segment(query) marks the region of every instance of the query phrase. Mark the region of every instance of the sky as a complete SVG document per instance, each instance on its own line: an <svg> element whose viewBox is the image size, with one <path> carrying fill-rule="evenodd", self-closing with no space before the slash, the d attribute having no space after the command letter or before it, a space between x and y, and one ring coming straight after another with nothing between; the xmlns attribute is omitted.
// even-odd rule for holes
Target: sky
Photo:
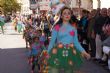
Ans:
<svg viewBox="0 0 110 73"><path fill-rule="evenodd" d="M110 0L101 0L102 2L101 8L106 7L106 8L110 8Z"/></svg>
<svg viewBox="0 0 110 73"><path fill-rule="evenodd" d="M110 8L110 0L101 0L101 8ZM93 8L96 9L97 7L97 0L93 0Z"/></svg>

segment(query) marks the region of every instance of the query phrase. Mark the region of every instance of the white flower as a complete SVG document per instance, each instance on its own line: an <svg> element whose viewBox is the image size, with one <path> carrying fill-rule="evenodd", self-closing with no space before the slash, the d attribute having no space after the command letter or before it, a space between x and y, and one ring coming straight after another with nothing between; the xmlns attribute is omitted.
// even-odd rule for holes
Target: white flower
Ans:
<svg viewBox="0 0 110 73"><path fill-rule="evenodd" d="M68 55L68 50L63 50L62 54L63 54L64 57L67 57Z"/></svg>

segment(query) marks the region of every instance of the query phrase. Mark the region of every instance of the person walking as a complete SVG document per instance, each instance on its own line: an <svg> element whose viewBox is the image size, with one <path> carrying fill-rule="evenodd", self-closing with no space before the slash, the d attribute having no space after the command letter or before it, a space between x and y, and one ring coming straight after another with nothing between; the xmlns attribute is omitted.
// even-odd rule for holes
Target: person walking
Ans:
<svg viewBox="0 0 110 73"><path fill-rule="evenodd" d="M0 12L0 24L2 31L3 35L4 34L4 30L3 27L5 23L5 20L2 16Z"/></svg>
<svg viewBox="0 0 110 73"><path fill-rule="evenodd" d="M77 31L78 30L74 27L72 25L71 19L72 13L71 9L65 6L64 6L61 11L61 16L59 21L53 28L52 33L52 37L49 44L48 49L49 56L48 63L50 70L49 68L49 73L60 73L63 69L64 73L74 73L74 71L78 69L81 65L83 63L82 56L88 59L90 58L90 55L83 49L78 40Z"/></svg>

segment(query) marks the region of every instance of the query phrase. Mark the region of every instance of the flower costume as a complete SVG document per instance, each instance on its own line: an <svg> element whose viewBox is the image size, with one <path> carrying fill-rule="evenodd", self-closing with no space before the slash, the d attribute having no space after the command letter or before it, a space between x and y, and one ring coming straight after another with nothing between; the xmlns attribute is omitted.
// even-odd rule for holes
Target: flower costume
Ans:
<svg viewBox="0 0 110 73"><path fill-rule="evenodd" d="M81 47L81 46L78 41L77 34L77 30L73 27L71 26L73 25L67 24L66 25L64 24L61 26L57 24L57 26L56 24L52 31L52 36L48 49L48 51L50 55L50 57L48 61L50 67L60 68L63 69L61 68L66 69L71 69L71 68L75 70L76 69L78 69L81 65L83 61L82 60L81 54L79 54L85 50Z"/></svg>
<svg viewBox="0 0 110 73"><path fill-rule="evenodd" d="M39 52L40 53L42 51L42 47L41 47L40 43L35 42L32 46L31 54L34 56L37 56Z"/></svg>

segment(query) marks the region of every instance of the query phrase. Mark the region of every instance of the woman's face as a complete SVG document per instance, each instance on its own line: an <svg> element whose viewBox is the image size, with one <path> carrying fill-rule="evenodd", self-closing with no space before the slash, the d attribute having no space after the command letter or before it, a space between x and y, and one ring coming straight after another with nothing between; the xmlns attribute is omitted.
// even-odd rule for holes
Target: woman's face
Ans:
<svg viewBox="0 0 110 73"><path fill-rule="evenodd" d="M65 9L62 13L62 17L63 21L69 21L71 18L71 11L69 9Z"/></svg>
<svg viewBox="0 0 110 73"><path fill-rule="evenodd" d="M110 7L108 10L108 15L110 18Z"/></svg>

